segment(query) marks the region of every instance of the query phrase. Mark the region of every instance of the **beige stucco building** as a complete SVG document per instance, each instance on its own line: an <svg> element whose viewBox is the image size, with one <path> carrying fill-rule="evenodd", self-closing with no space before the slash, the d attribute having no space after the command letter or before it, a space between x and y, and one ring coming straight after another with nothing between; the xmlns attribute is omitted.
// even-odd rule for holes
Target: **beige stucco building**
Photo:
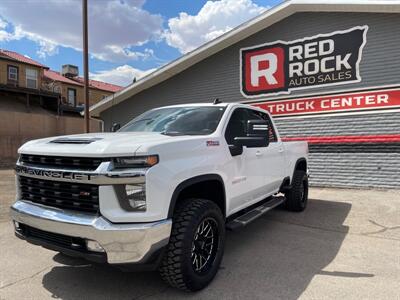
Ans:
<svg viewBox="0 0 400 300"><path fill-rule="evenodd" d="M79 76L78 68L71 65L64 65L61 72L52 71L46 66L26 56L12 51L0 49L0 99L8 102L7 106L11 107L15 104L23 102L26 103L27 110L30 110L31 105L38 104L42 107L61 113L66 111L73 112L79 112L83 110L84 98L83 78ZM92 105L97 103L106 97L122 89L123 87L116 85L94 80L89 80L89 104ZM68 72L71 70L75 72Z"/></svg>

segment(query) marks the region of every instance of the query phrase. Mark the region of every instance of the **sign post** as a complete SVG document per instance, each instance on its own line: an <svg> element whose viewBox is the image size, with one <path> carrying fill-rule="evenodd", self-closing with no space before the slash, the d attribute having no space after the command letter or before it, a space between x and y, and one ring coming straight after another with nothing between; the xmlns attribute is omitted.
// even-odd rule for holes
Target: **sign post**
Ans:
<svg viewBox="0 0 400 300"><path fill-rule="evenodd" d="M88 133L90 132L89 108L89 98L88 69L88 28L87 5L87 0L82 0L82 13L83 35L83 58L84 80L84 102L85 108L84 114L85 122L85 132Z"/></svg>

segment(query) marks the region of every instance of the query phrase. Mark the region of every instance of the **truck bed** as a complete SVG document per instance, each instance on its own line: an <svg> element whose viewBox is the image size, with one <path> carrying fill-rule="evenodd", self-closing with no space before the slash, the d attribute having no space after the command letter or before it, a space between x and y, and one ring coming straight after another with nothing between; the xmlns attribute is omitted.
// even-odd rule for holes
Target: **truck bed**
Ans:
<svg viewBox="0 0 400 300"><path fill-rule="evenodd" d="M292 142L283 142L283 145L285 153L286 161L287 161L286 168L286 174L291 177L297 160L302 157L307 157L308 155L308 142L304 141L294 141Z"/></svg>

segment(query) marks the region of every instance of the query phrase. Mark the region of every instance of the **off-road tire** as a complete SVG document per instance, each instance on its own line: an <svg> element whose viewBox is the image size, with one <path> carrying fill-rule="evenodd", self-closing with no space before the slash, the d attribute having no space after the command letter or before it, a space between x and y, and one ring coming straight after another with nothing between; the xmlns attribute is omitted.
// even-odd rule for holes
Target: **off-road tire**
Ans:
<svg viewBox="0 0 400 300"><path fill-rule="evenodd" d="M159 272L163 280L173 287L186 291L197 291L207 286L212 280L218 271L222 258L224 250L225 232L225 225L224 218L219 207L211 201L202 199L186 199L179 202L174 212L173 219L172 230L170 240L159 268ZM219 242L215 248L215 252L213 260L204 271L202 274L196 272L192 262L192 254L195 236L198 228L205 220L214 220L218 233L215 241Z"/></svg>
<svg viewBox="0 0 400 300"><path fill-rule="evenodd" d="M306 208L308 200L308 177L305 171L299 170L295 170L290 190L285 193L286 199L284 206L287 210L297 212L301 212Z"/></svg>

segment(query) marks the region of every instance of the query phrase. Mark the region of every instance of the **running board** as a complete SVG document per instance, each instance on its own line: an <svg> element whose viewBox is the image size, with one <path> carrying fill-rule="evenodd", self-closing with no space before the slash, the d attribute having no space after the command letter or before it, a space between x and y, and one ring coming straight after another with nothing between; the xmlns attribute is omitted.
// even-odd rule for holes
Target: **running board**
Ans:
<svg viewBox="0 0 400 300"><path fill-rule="evenodd" d="M229 230L234 230L241 227L245 226L256 219L265 214L265 213L281 204L285 201L285 197L283 196L274 196L276 197L272 197L270 201L266 202L243 214L231 221L226 224L226 228Z"/></svg>

